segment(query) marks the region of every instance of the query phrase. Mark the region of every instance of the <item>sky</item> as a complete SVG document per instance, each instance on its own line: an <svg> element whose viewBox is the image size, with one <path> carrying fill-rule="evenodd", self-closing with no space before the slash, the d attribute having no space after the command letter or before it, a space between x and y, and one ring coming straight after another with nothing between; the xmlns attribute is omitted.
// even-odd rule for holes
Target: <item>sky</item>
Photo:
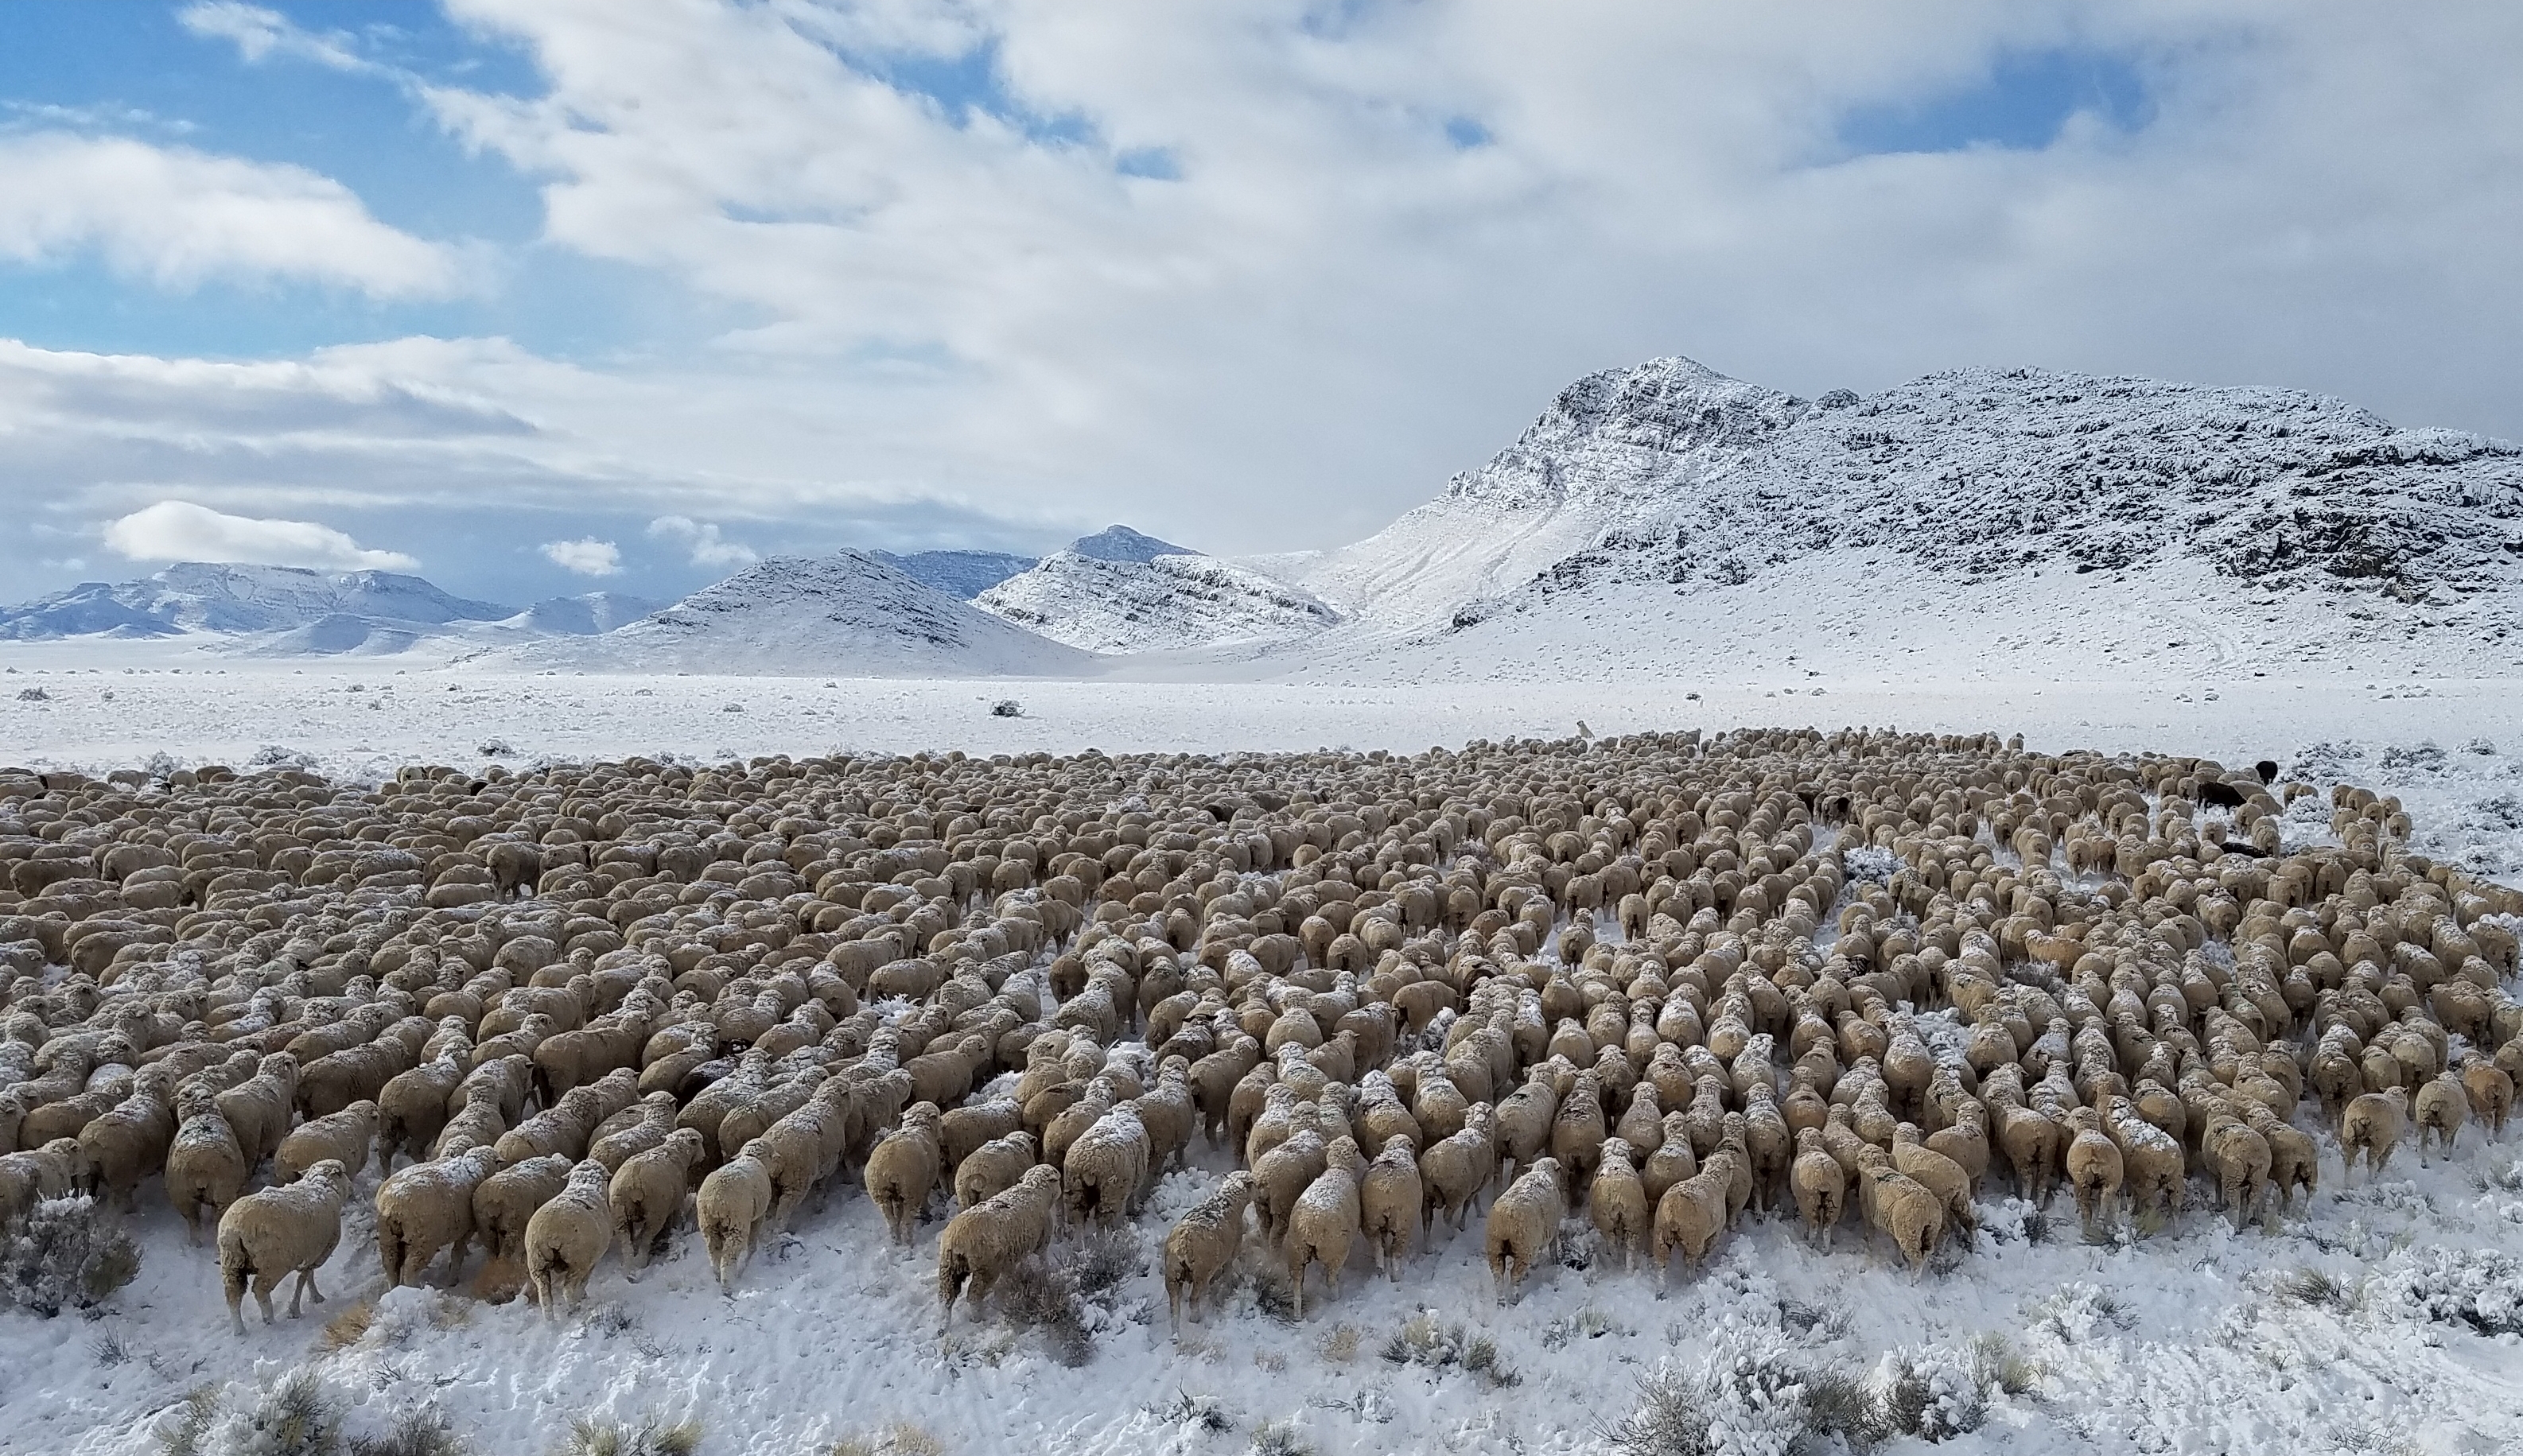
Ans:
<svg viewBox="0 0 2523 1456"><path fill-rule="evenodd" d="M596 588L672 598L769 554L853 546L1040 551L1116 521L1220 555L1332 547L1365 536L1503 446L1573 378L1669 353L1797 394L1880 389L1942 367L2019 365L2321 391L2406 424L2523 436L2523 6L2371 7L2312 0L1729 4L1514 0L470 0L385 4L15 0L0 9L0 493L19 528L0 535L1 597L143 575L173 558L416 571L462 594L515 602Z"/></svg>

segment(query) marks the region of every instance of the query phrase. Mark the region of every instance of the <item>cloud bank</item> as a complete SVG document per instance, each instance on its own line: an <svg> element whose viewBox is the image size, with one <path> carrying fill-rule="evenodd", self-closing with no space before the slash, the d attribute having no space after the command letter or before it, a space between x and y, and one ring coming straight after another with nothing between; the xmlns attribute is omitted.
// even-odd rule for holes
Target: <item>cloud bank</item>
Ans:
<svg viewBox="0 0 2523 1456"><path fill-rule="evenodd" d="M345 533L311 522L236 516L180 500L166 500L119 518L105 526L106 546L128 559L147 562L192 561L303 567L332 570L414 571L420 563L404 553L364 548Z"/></svg>

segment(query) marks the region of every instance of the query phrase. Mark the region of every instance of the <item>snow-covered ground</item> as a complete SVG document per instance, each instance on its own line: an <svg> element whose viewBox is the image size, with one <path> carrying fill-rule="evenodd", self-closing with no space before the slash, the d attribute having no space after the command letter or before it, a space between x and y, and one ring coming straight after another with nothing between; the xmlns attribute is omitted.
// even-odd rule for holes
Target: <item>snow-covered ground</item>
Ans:
<svg viewBox="0 0 2523 1456"><path fill-rule="evenodd" d="M2044 1222L1991 1191L1978 1248L1920 1284L1855 1250L1817 1254L1773 1221L1728 1237L1711 1271L1659 1300L1647 1276L1595 1264L1547 1270L1512 1312L1494 1310L1473 1232L1444 1236L1391 1287L1359 1257L1341 1295L1294 1325L1262 1312L1249 1284L1210 1325L1169 1337L1153 1273L1122 1284L1081 1370L1054 1364L1035 1338L967 1322L935 1335L932 1223L910 1254L890 1252L866 1198L854 1190L753 1267L733 1298L720 1296L690 1240L635 1285L608 1261L580 1317L550 1325L529 1307L407 1290L379 1301L367 1333L338 1353L318 1347L323 1319L373 1295L379 1283L362 1190L325 1286L335 1296L303 1321L229 1335L209 1250L190 1249L152 1183L142 1194L143 1274L93 1323L0 1312L0 1452L152 1452L172 1405L204 1383L255 1383L310 1361L341 1397L376 1409L434 1400L487 1452L542 1452L581 1414L696 1416L709 1453L822 1454L834 1440L909 1421L952 1452L1243 1452L1266 1419L1318 1452L1601 1450L1600 1426L1631 1409L1642 1375L1748 1348L1863 1373L1896 1350L1953 1366L1981 1335L2003 1335L2038 1378L1944 1448L1961 1452L2496 1452L2523 1447L2523 1340L2421 1312L2444 1276L2489 1278L2473 1308L2523 1322L2523 1140L2490 1146L2474 1126L2452 1162L2422 1170L2406 1147L2379 1186L2344 1188L2334 1148L2310 1213L2238 1235L2205 1213L2134 1245L2085 1245L2063 1198ZM2400 794L2417 822L2415 847L2511 879L2523 863L2523 704L2512 679L2215 664L2093 681L1939 652L1913 678L1842 663L1651 675L1599 671L1573 681L1446 681L1432 666L1411 682L1328 664L1324 681L918 681L534 675L457 668L245 664L151 644L56 644L0 649L0 764L102 770L152 762L290 763L364 779L411 761L509 764L658 752L708 759L775 752L1078 749L1229 752L1337 745L1404 750L1488 738L1745 725L1875 725L2023 733L2033 746L2205 753L2234 765L2270 757L2322 783L2344 778ZM1491 1372L1384 1358L1397 1333L1422 1317L1496 1342ZM1163 1186L1138 1226L1149 1247L1226 1164L1210 1151ZM1997 621L1940 627L1948 640L2063 631L2066 625ZM1233 1425L1214 1432L1190 1413L1211 1405Z"/></svg>

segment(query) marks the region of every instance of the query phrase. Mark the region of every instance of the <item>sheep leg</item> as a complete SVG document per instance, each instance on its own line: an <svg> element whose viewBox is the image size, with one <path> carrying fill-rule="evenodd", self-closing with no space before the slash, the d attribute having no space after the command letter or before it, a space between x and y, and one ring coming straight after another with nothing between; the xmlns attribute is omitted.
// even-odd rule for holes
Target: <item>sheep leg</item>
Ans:
<svg viewBox="0 0 2523 1456"><path fill-rule="evenodd" d="M254 1291L265 1327L274 1322L272 1294L277 1291L278 1278L267 1279L259 1272L255 1278Z"/></svg>

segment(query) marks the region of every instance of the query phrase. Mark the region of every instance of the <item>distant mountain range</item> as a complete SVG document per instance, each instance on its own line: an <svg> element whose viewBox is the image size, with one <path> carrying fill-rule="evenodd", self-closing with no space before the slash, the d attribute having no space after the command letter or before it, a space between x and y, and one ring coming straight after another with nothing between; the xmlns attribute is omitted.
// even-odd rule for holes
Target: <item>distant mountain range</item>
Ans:
<svg viewBox="0 0 2523 1456"><path fill-rule="evenodd" d="M0 639L208 637L227 649L274 655L392 652L435 642L478 659L589 670L960 676L1108 673L1132 658L1329 664L1392 681L1548 659L1758 664L1820 652L1879 664L1925 612L1968 649L2006 653L2005 633L2104 620L2131 653L2189 652L2221 669L2245 657L2370 650L2387 628L2396 644L2443 640L2466 652L2523 627L2523 449L2448 430L2405 430L2337 399L2287 390L2211 387L2025 370L1948 370L1869 397L1838 390L1810 400L1725 376L1686 358L1664 358L1577 380L1508 447L1366 540L1332 551L1214 558L1116 525L1041 559L972 550L770 558L666 608L605 592L513 608L455 598L415 576L180 564L139 583L87 584L0 614ZM1897 581L1909 607L1882 606Z"/></svg>

